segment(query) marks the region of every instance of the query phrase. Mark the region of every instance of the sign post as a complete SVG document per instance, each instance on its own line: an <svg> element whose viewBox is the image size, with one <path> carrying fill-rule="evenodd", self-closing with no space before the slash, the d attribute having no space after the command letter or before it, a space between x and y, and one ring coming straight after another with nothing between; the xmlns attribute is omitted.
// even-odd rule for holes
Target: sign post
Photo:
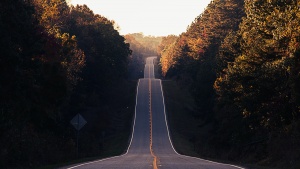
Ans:
<svg viewBox="0 0 300 169"><path fill-rule="evenodd" d="M87 123L85 119L78 113L78 114L74 116L72 120L70 122L74 127L77 131L77 159L79 156L79 145L78 147L79 143L79 130Z"/></svg>

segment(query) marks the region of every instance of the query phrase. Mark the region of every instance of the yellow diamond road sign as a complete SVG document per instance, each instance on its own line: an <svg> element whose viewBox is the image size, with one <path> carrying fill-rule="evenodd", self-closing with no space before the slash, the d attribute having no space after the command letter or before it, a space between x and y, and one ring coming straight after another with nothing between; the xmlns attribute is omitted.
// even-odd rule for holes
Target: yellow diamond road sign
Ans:
<svg viewBox="0 0 300 169"><path fill-rule="evenodd" d="M74 129L79 130L87 123L85 119L78 113L78 114L74 116L72 120L69 122L76 128Z"/></svg>

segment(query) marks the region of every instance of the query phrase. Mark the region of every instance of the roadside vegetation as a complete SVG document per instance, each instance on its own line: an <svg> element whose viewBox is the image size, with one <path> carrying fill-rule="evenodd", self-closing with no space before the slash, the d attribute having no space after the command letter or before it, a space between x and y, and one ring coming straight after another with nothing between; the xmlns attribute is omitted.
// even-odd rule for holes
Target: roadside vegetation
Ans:
<svg viewBox="0 0 300 169"><path fill-rule="evenodd" d="M205 147L205 144L201 145L209 140L205 139L212 134L213 130L213 124L207 125L202 126L198 124L203 124L203 119L198 116L197 107L195 103L194 99L188 90L181 87L173 80L163 80L162 82L165 102L167 118L171 137L173 145L175 149L179 154L191 156L205 159L227 164L233 164L244 167L248 169L275 169L272 167L262 166L258 164L253 164L241 161L231 161L225 158L215 157L204 155L207 154L212 154L211 150Z"/></svg>
<svg viewBox="0 0 300 169"><path fill-rule="evenodd" d="M171 124L176 123L171 129L175 136L175 140L184 138L184 143L192 143L194 151L201 157L217 159L239 163L250 163L273 168L287 168L296 169L300 167L300 136L299 131L300 121L300 95L299 91L300 81L299 56L300 52L300 24L299 1L294 0L286 1L268 0L214 0L208 6L204 12L196 18L186 31L177 38L169 37L169 41L163 39L161 46L165 47L160 51L160 64L164 78L176 81L181 92L175 92L182 97L181 91L189 92L194 101L195 107L191 107L181 98L174 101L173 97L166 103L175 102L167 107L168 112L171 120L174 113L178 114L176 110L182 110L186 115L194 117L187 121L183 115L178 115ZM171 82L165 81L164 85L166 96L170 95L172 88L176 88ZM185 123L195 134L188 133L180 128L180 123ZM182 108L177 106L182 102ZM176 121L181 118L184 122ZM186 153L190 153L190 149Z"/></svg>
<svg viewBox="0 0 300 169"><path fill-rule="evenodd" d="M130 44L130 48L132 51L132 53L130 57L129 66L129 77L130 79L134 79L136 80L140 78L143 78L144 74L145 61L147 57L152 56L156 56L158 55L157 50L158 45L160 44L163 37L147 36L146 36L141 33L134 33L132 34L128 34L124 36L126 40L126 42Z"/></svg>
<svg viewBox="0 0 300 169"><path fill-rule="evenodd" d="M59 164L84 158L113 156L122 154L127 148L130 135L135 105L135 97L137 80L128 80L128 67L131 53L130 46L114 27L114 22L102 16L94 14L86 5L69 6L65 0L19 0L13 1L5 0L0 2L0 46L1 50L0 65L0 142L1 146L0 153L0 168L37 168L51 164ZM79 154L77 158L76 130L69 122L79 112L88 123L79 131Z"/></svg>
<svg viewBox="0 0 300 169"><path fill-rule="evenodd" d="M2 0L0 4L0 146L0 168L52 168L64 164L118 155L122 154L126 150L130 136L134 112L137 80L143 77L145 57L158 55L158 64L155 68L156 78L162 78L167 112L171 134L176 150L183 154L239 164L253 164L248 168L285 168L296 169L300 168L300 24L299 0L280 1L276 0L213 0L202 14L196 17L195 21L188 26L187 31L178 36L172 35L164 37L145 36L141 33L129 34L122 37L115 28L115 22L93 12L85 5L70 6L66 0ZM69 122L79 112L88 123L79 131L79 153L77 158L76 131Z"/></svg>
<svg viewBox="0 0 300 169"><path fill-rule="evenodd" d="M93 12L85 5L72 6L68 4L66 0L5 0L0 2L0 48L1 52L0 63L0 143L2 147L0 151L0 168L51 168L65 164L73 163L85 160L121 155L127 149L131 133L135 105L137 80L143 76L144 60L148 55L156 55L156 47L161 42L161 37L144 36L140 33L121 36L115 28L115 22ZM78 156L77 154L77 132L69 121L79 112L88 123L79 132Z"/></svg>

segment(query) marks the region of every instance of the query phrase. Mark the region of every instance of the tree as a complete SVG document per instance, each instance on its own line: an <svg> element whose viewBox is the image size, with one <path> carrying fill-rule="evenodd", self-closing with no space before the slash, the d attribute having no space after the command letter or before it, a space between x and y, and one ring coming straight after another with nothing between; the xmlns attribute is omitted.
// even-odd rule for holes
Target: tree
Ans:
<svg viewBox="0 0 300 169"><path fill-rule="evenodd" d="M213 110L215 102L215 93L213 87L213 85L216 79L218 67L217 68L218 51L222 50L221 45L226 36L229 36L231 32L238 30L238 26L244 14L243 9L244 2L236 0L228 0L222 1L218 0L210 3L204 12L196 18L194 22L189 27L186 33L183 33L172 47L170 51L166 50L164 55L161 60L164 75L176 76L178 81L189 87L194 95L196 101L199 107L199 112L212 121L213 116ZM174 46L177 52L174 52Z"/></svg>
<svg viewBox="0 0 300 169"><path fill-rule="evenodd" d="M129 45L125 43L125 39L115 30L111 21L99 15L95 15L85 6L69 7L64 0L23 0L9 1L5 0L0 3L0 38L1 50L0 66L1 71L0 90L0 142L4 148L0 150L0 168L34 168L41 165L75 159L75 147L72 129L69 122L74 113L82 110L77 107L86 108L95 103L97 108L101 109L101 113L109 108L102 108L109 104L113 104L110 97L119 98L121 94L112 96L113 87L119 82L125 82L127 75L128 54L130 54ZM89 140L89 146L99 146L96 140L95 133L92 132L86 136ZM105 118L111 120L112 116L103 115L98 112L94 117L106 122ZM99 154L98 149L90 150L84 149L85 156ZM91 119L89 124L99 130L103 128L98 121L93 123ZM101 98L93 103L90 98L96 98ZM82 102L79 104L73 104L76 99ZM15 140L8 143L7 140ZM109 106L110 110L115 107Z"/></svg>
<svg viewBox="0 0 300 169"><path fill-rule="evenodd" d="M296 28L299 24L297 15L298 9L296 1L265 1L259 0L253 1L247 0L245 3L245 11L248 16L244 18L236 35L230 36L228 41L222 45L223 49L220 54L220 59L223 65L220 70L219 78L215 81L215 88L219 96L220 115L224 117L226 113L234 122L234 117L238 117L245 123L247 128L242 131L247 133L247 136L252 142L269 140L267 145L274 149L274 142L278 142L278 138L282 135L286 138L287 142L292 141L288 137L297 125L299 109L295 100L295 95L294 84L296 84L295 75L290 69L296 70L294 66L298 62L297 53L299 46L297 46L299 34L299 30ZM295 155L284 155L285 151L273 153L269 152L271 158L278 158L286 156L286 160L294 160ZM263 150L262 157L266 154L264 149L260 149ZM295 149L295 145L292 146L288 149Z"/></svg>

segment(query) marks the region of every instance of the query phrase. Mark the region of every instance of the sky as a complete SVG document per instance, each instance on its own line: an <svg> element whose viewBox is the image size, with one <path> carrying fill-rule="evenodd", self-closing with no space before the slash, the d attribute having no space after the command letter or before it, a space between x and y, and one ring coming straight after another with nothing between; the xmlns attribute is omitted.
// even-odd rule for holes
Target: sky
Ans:
<svg viewBox="0 0 300 169"><path fill-rule="evenodd" d="M142 32L144 35L161 36L166 36L171 34L178 35L186 31L187 27L192 23L197 16L201 14L210 2L212 0L71 0L72 5L81 4L86 4L95 14L99 14L111 20L114 20L117 24L119 26L120 34L124 35L130 33L138 33Z"/></svg>

